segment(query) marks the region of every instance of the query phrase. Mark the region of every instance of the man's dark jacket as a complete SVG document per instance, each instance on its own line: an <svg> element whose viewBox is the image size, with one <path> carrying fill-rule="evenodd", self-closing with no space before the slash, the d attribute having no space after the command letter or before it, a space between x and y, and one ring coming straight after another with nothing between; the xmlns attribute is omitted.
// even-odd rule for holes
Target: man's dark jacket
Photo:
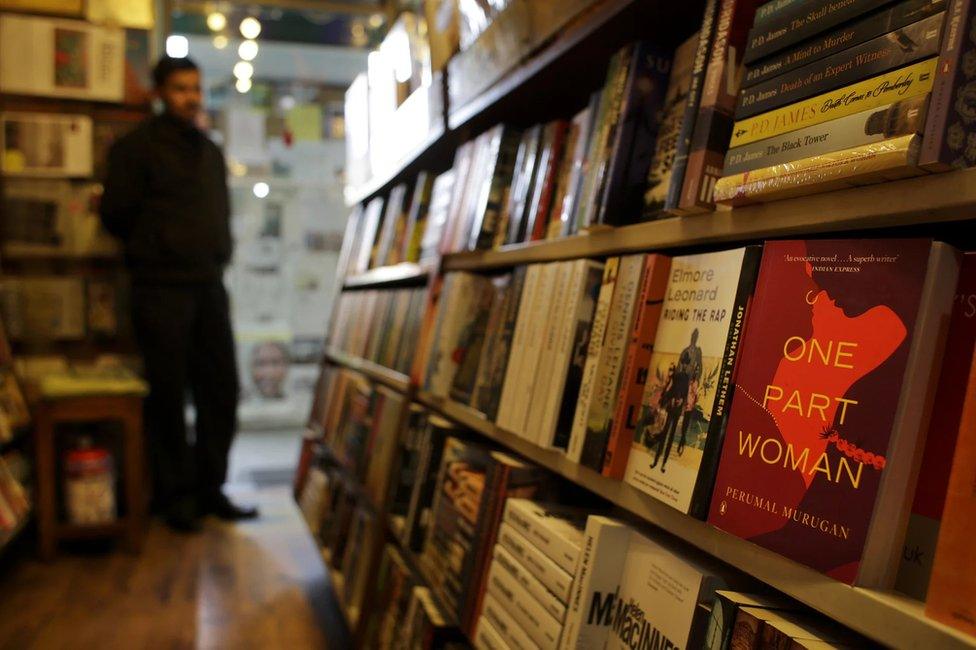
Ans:
<svg viewBox="0 0 976 650"><path fill-rule="evenodd" d="M100 213L106 229L124 243L127 264L135 282L200 282L220 279L232 253L225 163L220 149L198 129L170 116L164 115L150 118L114 144L109 153L108 170Z"/></svg>

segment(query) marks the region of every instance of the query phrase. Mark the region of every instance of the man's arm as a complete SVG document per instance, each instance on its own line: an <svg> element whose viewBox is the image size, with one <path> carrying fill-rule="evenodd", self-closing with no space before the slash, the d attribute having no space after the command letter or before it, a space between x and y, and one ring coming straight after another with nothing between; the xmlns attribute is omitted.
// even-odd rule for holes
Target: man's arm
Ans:
<svg viewBox="0 0 976 650"><path fill-rule="evenodd" d="M127 239L139 214L146 186L146 172L144 159L133 145L138 143L125 139L115 143L111 148L108 157L108 170L100 206L100 213L102 222L108 232L123 240Z"/></svg>

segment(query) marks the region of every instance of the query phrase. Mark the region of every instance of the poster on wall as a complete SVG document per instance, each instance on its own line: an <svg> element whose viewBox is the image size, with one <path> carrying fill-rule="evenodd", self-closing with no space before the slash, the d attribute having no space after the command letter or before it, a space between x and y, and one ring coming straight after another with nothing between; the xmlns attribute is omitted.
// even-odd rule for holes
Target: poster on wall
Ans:
<svg viewBox="0 0 976 650"><path fill-rule="evenodd" d="M29 16L3 15L0 19L0 91L13 94L33 95L119 102L123 100L124 84L125 35L122 29L96 26L80 21L53 19Z"/></svg>
<svg viewBox="0 0 976 650"><path fill-rule="evenodd" d="M90 177L93 170L92 146L93 140L92 119L84 115L16 112L0 113L0 149L3 153L0 166L4 174L10 176L41 177Z"/></svg>
<svg viewBox="0 0 976 650"><path fill-rule="evenodd" d="M318 367L316 363L302 363L300 358L293 357L293 343L291 334L287 329L274 327L238 328L236 333L241 392L238 417L242 426L255 427L299 427L307 414Z"/></svg>

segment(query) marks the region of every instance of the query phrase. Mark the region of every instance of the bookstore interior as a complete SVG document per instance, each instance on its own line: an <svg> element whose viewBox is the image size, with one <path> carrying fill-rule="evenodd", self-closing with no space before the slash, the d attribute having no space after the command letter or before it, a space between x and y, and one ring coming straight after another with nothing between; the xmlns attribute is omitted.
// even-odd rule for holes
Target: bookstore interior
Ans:
<svg viewBox="0 0 976 650"><path fill-rule="evenodd" d="M393 649L398 650L976 648L976 229L976 21L976 0L265 0L0 0L0 647L45 648L134 647Z"/></svg>

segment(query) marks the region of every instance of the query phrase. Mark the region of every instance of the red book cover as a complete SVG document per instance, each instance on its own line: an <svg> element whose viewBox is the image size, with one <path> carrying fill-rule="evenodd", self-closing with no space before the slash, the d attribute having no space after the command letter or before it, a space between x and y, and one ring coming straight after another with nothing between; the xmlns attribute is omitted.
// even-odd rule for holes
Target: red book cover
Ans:
<svg viewBox="0 0 976 650"><path fill-rule="evenodd" d="M645 261L644 283L640 290L637 314L634 320L626 358L620 382L620 391L610 425L610 434L604 456L603 475L622 481L625 473L636 428L659 320L668 283L671 259L662 255L648 255Z"/></svg>
<svg viewBox="0 0 976 650"><path fill-rule="evenodd" d="M969 253L963 258L952 316L946 342L946 353L944 357L913 503L905 545L896 585L897 589L920 600L925 600L949 479L949 473L956 444L976 337L976 253Z"/></svg>
<svg viewBox="0 0 976 650"><path fill-rule="evenodd" d="M766 243L753 305L745 334L727 431L711 503L709 523L847 583L856 580L885 464L917 319L932 243L928 240L851 240L847 241L783 241Z"/></svg>
<svg viewBox="0 0 976 650"><path fill-rule="evenodd" d="M949 476L942 524L940 530L925 613L935 619L972 635L976 635L976 547L973 540L976 535L976 426L976 365L974 365L969 376L956 449Z"/></svg>

